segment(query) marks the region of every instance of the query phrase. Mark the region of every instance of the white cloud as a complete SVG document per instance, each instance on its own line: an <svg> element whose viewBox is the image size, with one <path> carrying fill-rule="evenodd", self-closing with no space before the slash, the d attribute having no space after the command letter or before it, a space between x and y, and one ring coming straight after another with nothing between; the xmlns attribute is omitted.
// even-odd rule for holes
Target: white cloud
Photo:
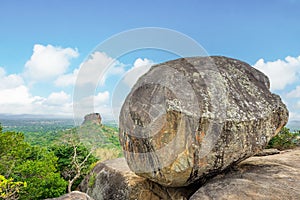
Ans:
<svg viewBox="0 0 300 200"><path fill-rule="evenodd" d="M264 59L259 59L255 64L253 67L261 71L267 75L270 79L271 86L271 90L283 90L286 86L294 83L298 80L300 72L300 56L295 58L290 56L289 56L282 60L278 60L270 62L265 62Z"/></svg>
<svg viewBox="0 0 300 200"><path fill-rule="evenodd" d="M19 86L14 88L4 89L0 90L0 97L1 95L0 101L0 105L12 104L16 104L25 105L34 101L34 99L30 94L27 87L23 86Z"/></svg>
<svg viewBox="0 0 300 200"><path fill-rule="evenodd" d="M55 47L51 45L44 46L39 44L34 45L33 54L30 59L30 60L26 62L24 75L33 81L46 81L56 77L65 73L68 68L70 64L70 59L78 57L79 53L76 49L68 48Z"/></svg>
<svg viewBox="0 0 300 200"><path fill-rule="evenodd" d="M75 70L71 73L59 76L55 81L54 84L57 86L61 87L65 87L75 85L76 79L78 75L79 69L73 69Z"/></svg>
<svg viewBox="0 0 300 200"><path fill-rule="evenodd" d="M288 121L299 120L300 120L300 113L294 112L289 112L289 118L290 120Z"/></svg>
<svg viewBox="0 0 300 200"><path fill-rule="evenodd" d="M132 68L131 69L127 71L123 79L123 82L129 86L131 88L137 82L138 78L147 72L154 63L154 62L146 58L142 59L143 58L139 58L137 59L136 59Z"/></svg>
<svg viewBox="0 0 300 200"><path fill-rule="evenodd" d="M0 96L3 98L0 98L0 113L15 114L35 114L54 115L67 116L71 117L73 113L73 109L72 105L71 96L62 91L58 92L51 93L47 98L39 96L33 96L29 90L26 86L22 85L15 88L9 89L0 90Z"/></svg>
<svg viewBox="0 0 300 200"><path fill-rule="evenodd" d="M101 114L102 118L108 120L113 119L112 114L112 109L110 103L109 105L110 93L107 91L103 92L99 92L99 93L95 95L94 100L94 111L99 112Z"/></svg>
<svg viewBox="0 0 300 200"><path fill-rule="evenodd" d="M85 62L81 63L80 68L75 70L71 73L62 75L56 79L55 84L62 87L78 84L80 85L89 84L98 85L96 84L104 85L107 77L113 75L119 75L125 73L125 65L114 59L110 57L105 53L96 51L92 54L90 56Z"/></svg>
<svg viewBox="0 0 300 200"><path fill-rule="evenodd" d="M300 98L300 86L297 86L296 88L287 94L287 97L290 98Z"/></svg>
<svg viewBox="0 0 300 200"><path fill-rule="evenodd" d="M4 68L2 67L0 67L0 77L6 76L5 75L6 73Z"/></svg>
<svg viewBox="0 0 300 200"><path fill-rule="evenodd" d="M29 111L28 107L37 102L41 99L40 97L31 95L28 88L24 84L24 82L21 76L16 74L11 74L7 75L5 69L0 67L0 101L0 113L7 113L20 114L24 112L28 112Z"/></svg>
<svg viewBox="0 0 300 200"><path fill-rule="evenodd" d="M46 104L51 105L62 105L66 103L70 103L71 99L71 96L70 95L65 93L64 91L59 91L61 92L54 92L49 95L47 99Z"/></svg>
<svg viewBox="0 0 300 200"><path fill-rule="evenodd" d="M3 89L9 89L14 88L23 84L24 82L21 76L16 74L11 74L6 76L6 73L4 68L0 67L0 90Z"/></svg>
<svg viewBox="0 0 300 200"><path fill-rule="evenodd" d="M299 100L296 104L296 108L299 109L300 109L300 102ZM299 112L299 114L300 114L300 113Z"/></svg>
<svg viewBox="0 0 300 200"><path fill-rule="evenodd" d="M108 91L104 91L106 92L99 92L94 98L95 105L101 105L108 102L109 98L110 95Z"/></svg>

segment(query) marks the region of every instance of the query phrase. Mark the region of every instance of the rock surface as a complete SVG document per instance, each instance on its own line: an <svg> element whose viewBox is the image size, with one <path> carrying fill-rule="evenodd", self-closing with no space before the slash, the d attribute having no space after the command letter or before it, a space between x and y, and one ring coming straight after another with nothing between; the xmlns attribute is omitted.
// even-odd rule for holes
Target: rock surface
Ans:
<svg viewBox="0 0 300 200"><path fill-rule="evenodd" d="M88 123L93 123L99 125L101 125L101 119L102 121L100 114L98 113L93 113L89 114L84 117L84 121L83 121L82 125Z"/></svg>
<svg viewBox="0 0 300 200"><path fill-rule="evenodd" d="M74 191L70 193L69 193L57 198L47 199L44 200L94 200L86 194L78 191Z"/></svg>
<svg viewBox="0 0 300 200"><path fill-rule="evenodd" d="M300 200L300 148L294 150L284 151L279 154L269 156L257 157L252 157L242 162L233 170L223 176L218 176L207 182L207 184L200 188L189 200L217 200L221 199L232 200L280 200L284 199L295 200Z"/></svg>
<svg viewBox="0 0 300 200"><path fill-rule="evenodd" d="M105 161L96 165L92 171L83 181L80 186L80 190L85 192L95 200L106 200L110 199L117 200L157 200L161 199L176 200L185 200L189 196L196 191L196 189L178 188L166 188L160 185L142 177L138 176L130 170L124 158L119 158L117 159Z"/></svg>
<svg viewBox="0 0 300 200"><path fill-rule="evenodd" d="M273 149L265 149L261 151L254 155L257 156L266 156L271 155L278 154L281 152L277 149L271 148Z"/></svg>
<svg viewBox="0 0 300 200"><path fill-rule="evenodd" d="M139 79L126 99L121 110L119 121L120 130L119 135L126 159L130 169L139 175L165 186L179 187L198 182L200 185L208 178L245 159L261 151L272 137L287 123L289 113L279 97L269 91L269 80L265 75L244 62L230 58L214 56L215 57L198 57L174 60L154 66L143 76Z"/></svg>

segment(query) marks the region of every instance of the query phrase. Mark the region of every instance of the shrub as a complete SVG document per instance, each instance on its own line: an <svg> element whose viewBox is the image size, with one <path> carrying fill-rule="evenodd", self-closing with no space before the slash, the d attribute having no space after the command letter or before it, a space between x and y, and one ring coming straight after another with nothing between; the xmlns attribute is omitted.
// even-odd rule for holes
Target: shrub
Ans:
<svg viewBox="0 0 300 200"><path fill-rule="evenodd" d="M269 141L267 148L275 148L281 150L294 148L300 144L300 138L299 140L300 135L300 131L294 132L290 132L290 130L288 128L284 127L278 134Z"/></svg>

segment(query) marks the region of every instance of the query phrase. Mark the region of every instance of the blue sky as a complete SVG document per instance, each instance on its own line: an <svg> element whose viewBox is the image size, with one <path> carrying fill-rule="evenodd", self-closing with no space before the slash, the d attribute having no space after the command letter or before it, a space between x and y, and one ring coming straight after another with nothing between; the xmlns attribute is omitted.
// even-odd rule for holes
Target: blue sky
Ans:
<svg viewBox="0 0 300 200"><path fill-rule="evenodd" d="M290 119L300 119L300 0L258 0L246 1L230 0L226 1L218 0L203 1L199 0L183 1L179 0L151 1L138 1L134 0L122 1L96 1L70 0L60 1L56 0L48 1L32 0L22 1L12 0L8 1L0 0L0 80L0 113L21 114L25 113L34 114L72 115L72 98L74 87L74 78L80 66L87 61L87 57L94 53L95 60L100 59L109 61L111 56L103 52L95 53L95 48L101 43L116 34L130 29L148 27L160 27L175 30L187 35L202 45L209 55L222 55L240 59L261 70L270 77L272 85L271 90L281 96L291 112ZM133 68L143 65L147 66L170 59L174 57L166 52L144 50L131 53L115 61L115 70L106 77L105 83L100 83L98 88L95 92L96 105L94 110L109 118L111 114L110 109L116 82Z"/></svg>

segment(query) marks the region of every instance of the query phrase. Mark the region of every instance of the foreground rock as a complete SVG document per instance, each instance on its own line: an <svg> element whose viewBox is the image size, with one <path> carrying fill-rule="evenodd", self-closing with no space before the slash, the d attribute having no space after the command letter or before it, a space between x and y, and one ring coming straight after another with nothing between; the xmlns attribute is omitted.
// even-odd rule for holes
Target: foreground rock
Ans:
<svg viewBox="0 0 300 200"><path fill-rule="evenodd" d="M243 62L225 57L194 57L196 58L179 59L154 66L143 76L137 82L123 104L119 119L120 131L119 135L126 159L131 170L139 175L150 179L165 186L179 187L188 185L197 182L202 183L208 178L219 173L228 167L245 159L261 151L272 137L288 122L288 111L279 96L272 94L269 90L269 80L265 75Z"/></svg>
<svg viewBox="0 0 300 200"><path fill-rule="evenodd" d="M300 148L295 150L285 151L275 155L259 157L252 157L240 163L235 170L231 171L223 176L216 177L208 182L208 183L199 189L189 200L210 200L212 199L217 200L221 199L232 200L277 200L285 199L294 200L300 200Z"/></svg>
<svg viewBox="0 0 300 200"><path fill-rule="evenodd" d="M94 200L86 194L78 191L74 191L70 193L69 193L57 198L47 199L44 200Z"/></svg>
<svg viewBox="0 0 300 200"><path fill-rule="evenodd" d="M257 156L266 156L271 155L278 154L281 152L277 149L272 148L270 149L265 149L261 151L254 155Z"/></svg>
<svg viewBox="0 0 300 200"><path fill-rule="evenodd" d="M106 200L110 199L117 200L157 200L161 199L176 200L184 200L193 193L195 192L195 189L179 188L166 188L162 186L144 178L138 176L130 170L124 158L117 158L119 159L110 160L97 164L92 171L84 180L81 184L80 190L85 192L95 200Z"/></svg>

